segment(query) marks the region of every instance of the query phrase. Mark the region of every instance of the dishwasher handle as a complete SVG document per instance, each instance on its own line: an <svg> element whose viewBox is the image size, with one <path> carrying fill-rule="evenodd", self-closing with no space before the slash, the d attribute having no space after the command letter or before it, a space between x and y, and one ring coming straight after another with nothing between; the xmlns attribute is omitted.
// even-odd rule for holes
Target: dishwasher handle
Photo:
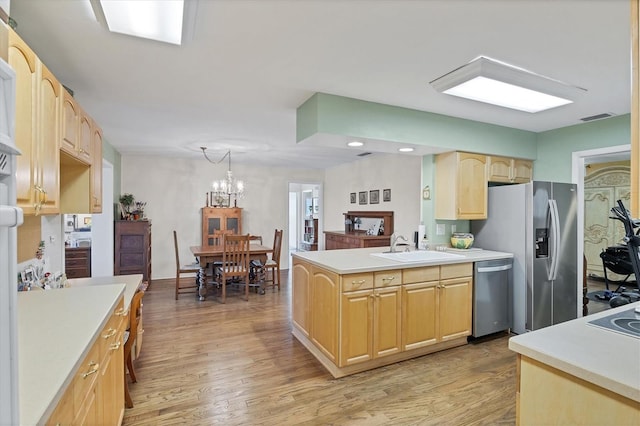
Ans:
<svg viewBox="0 0 640 426"><path fill-rule="evenodd" d="M500 271L504 271L512 269L512 264L509 264L505 265L496 266L488 267L478 267L475 272L482 273L495 272Z"/></svg>

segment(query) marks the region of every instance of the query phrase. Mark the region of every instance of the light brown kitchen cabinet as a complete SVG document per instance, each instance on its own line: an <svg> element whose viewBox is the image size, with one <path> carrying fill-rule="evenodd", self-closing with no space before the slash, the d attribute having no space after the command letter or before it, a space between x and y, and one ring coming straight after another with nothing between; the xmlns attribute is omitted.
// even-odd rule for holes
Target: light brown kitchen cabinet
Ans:
<svg viewBox="0 0 640 426"><path fill-rule="evenodd" d="M242 234L242 208L232 207L233 208L210 207L204 207L202 210L202 237L201 246L210 246L216 244L217 235L226 233L235 234Z"/></svg>
<svg viewBox="0 0 640 426"><path fill-rule="evenodd" d="M91 119L81 108L70 93L62 87L62 118L61 122L62 128L62 135L60 149L85 164L91 164L92 157L91 134Z"/></svg>
<svg viewBox="0 0 640 426"><path fill-rule="evenodd" d="M526 183L532 181L533 162L529 160L518 159L494 156L489 156L488 167L488 181L498 183Z"/></svg>
<svg viewBox="0 0 640 426"><path fill-rule="evenodd" d="M293 263L293 334L336 378L423 355L440 350L466 344L466 336L471 335L472 263L374 271L340 275L295 257Z"/></svg>
<svg viewBox="0 0 640 426"><path fill-rule="evenodd" d="M13 30L9 30L9 63L16 72L16 145L23 155L17 157L16 179L17 183L17 205L23 209L25 214L59 214L59 155L61 86L50 71L39 60L35 54Z"/></svg>
<svg viewBox="0 0 640 426"><path fill-rule="evenodd" d="M294 326L298 328L306 337L309 337L310 329L310 301L311 271L311 266L305 262L295 258L293 260L292 286L294 287L292 305L292 319Z"/></svg>
<svg viewBox="0 0 640 426"><path fill-rule="evenodd" d="M128 313L123 308L123 298L121 297L102 330L75 372L71 381L45 425L120 425L124 415L124 372L123 337Z"/></svg>
<svg viewBox="0 0 640 426"><path fill-rule="evenodd" d="M92 147L91 176L91 213L102 213L102 174L103 170L102 157L102 150L103 138L102 129L92 120L92 137L91 141Z"/></svg>
<svg viewBox="0 0 640 426"><path fill-rule="evenodd" d="M487 155L458 152L450 152L436 155L435 196L435 218L447 220L469 219L487 219Z"/></svg>
<svg viewBox="0 0 640 426"><path fill-rule="evenodd" d="M334 363L338 364L338 332L339 310L339 275L326 270L312 266L311 269L312 276L311 297L314 306L310 310L311 326L311 331L310 336L315 345Z"/></svg>

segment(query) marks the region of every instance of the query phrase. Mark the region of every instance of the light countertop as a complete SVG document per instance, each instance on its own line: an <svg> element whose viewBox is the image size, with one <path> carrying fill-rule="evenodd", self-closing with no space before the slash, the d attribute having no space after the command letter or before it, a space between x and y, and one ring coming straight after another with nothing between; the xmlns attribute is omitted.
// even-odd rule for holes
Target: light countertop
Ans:
<svg viewBox="0 0 640 426"><path fill-rule="evenodd" d="M82 361L92 346L114 310L120 297L124 296L125 310L128 306L135 292L142 280L142 275L130 275L94 278L70 279L68 288L22 292L18 292L18 352L20 423L26 425L43 424L52 413Z"/></svg>
<svg viewBox="0 0 640 426"><path fill-rule="evenodd" d="M509 341L509 348L518 353L636 401L640 401L640 339L587 324L592 320L608 316L638 306L640 301L538 330L513 337Z"/></svg>
<svg viewBox="0 0 640 426"><path fill-rule="evenodd" d="M292 257L301 259L339 274L344 274L395 269L402 269L447 264L464 263L507 258L512 258L514 254L487 250L448 250L446 252L462 256L458 258L444 259L415 262L399 262L370 255L374 253L381 253L389 250L389 247L366 248L333 250L298 252L293 253Z"/></svg>

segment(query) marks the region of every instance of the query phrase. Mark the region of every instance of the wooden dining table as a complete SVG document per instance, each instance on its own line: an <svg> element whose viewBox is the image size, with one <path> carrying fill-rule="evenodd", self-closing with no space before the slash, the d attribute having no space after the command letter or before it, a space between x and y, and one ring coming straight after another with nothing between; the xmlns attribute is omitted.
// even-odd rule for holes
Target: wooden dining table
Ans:
<svg viewBox="0 0 640 426"><path fill-rule="evenodd" d="M206 273L208 266L215 262L221 262L223 257L224 245L214 245L212 246L191 246L190 249L192 253L198 260L200 268L198 283L198 288L199 300L202 301L206 300L207 289L206 285L207 281L207 277ZM250 260L259 260L263 265L266 263L268 254L273 252L273 248L257 244L250 244Z"/></svg>

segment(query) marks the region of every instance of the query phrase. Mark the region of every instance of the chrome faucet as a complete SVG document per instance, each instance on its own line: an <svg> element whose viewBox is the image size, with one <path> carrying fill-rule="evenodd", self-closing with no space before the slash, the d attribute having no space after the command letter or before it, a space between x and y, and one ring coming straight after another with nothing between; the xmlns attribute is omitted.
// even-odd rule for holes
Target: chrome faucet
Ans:
<svg viewBox="0 0 640 426"><path fill-rule="evenodd" d="M405 242L409 242L408 241L404 236L393 233L391 236L390 252L392 253L396 252L396 247L398 244L398 240L401 240ZM400 244L403 245L408 246L408 244Z"/></svg>

